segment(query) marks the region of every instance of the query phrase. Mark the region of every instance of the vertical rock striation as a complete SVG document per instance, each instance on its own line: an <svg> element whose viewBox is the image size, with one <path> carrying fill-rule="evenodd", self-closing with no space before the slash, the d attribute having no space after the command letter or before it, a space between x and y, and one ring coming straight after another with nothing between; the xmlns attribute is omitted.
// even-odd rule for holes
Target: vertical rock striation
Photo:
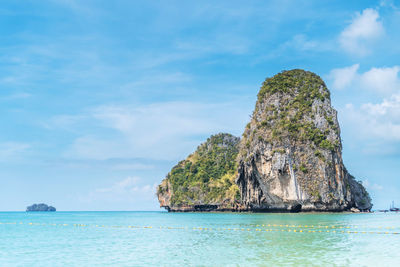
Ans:
<svg viewBox="0 0 400 267"><path fill-rule="evenodd" d="M370 210L372 206L370 197L362 185L349 174L343 163L339 124L337 120L337 112L331 107L330 94L325 84L320 77L313 73L298 69L282 72L271 78L265 80L260 90L251 121L247 125L240 144L240 151L238 157L238 175L236 181L240 189L242 204L250 210L261 211L342 211L354 208L364 211Z"/></svg>

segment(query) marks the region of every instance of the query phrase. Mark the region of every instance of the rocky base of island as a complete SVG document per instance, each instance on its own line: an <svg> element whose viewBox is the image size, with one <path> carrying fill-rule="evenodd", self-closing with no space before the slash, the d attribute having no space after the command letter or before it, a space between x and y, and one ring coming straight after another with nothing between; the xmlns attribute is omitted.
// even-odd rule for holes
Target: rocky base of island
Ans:
<svg viewBox="0 0 400 267"><path fill-rule="evenodd" d="M369 209L361 210L357 208L350 206L346 208L342 209L337 207L331 207L308 205L295 204L278 207L246 207L239 205L234 208L225 207L220 205L216 205L204 204L206 205L201 205L185 206L177 207L161 206L161 208L165 208L168 212L239 212L262 213L287 213L310 212L336 212L369 213L370 211Z"/></svg>

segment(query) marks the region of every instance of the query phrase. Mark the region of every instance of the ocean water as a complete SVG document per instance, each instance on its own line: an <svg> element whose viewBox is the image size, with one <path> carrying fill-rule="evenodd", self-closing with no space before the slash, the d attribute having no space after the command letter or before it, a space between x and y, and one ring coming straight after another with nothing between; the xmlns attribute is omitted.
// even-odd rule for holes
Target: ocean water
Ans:
<svg viewBox="0 0 400 267"><path fill-rule="evenodd" d="M0 266L400 266L400 217L400 213L382 213L360 214L339 213L271 214L227 213L177 213L155 212L64 212L46 213L0 212Z"/></svg>

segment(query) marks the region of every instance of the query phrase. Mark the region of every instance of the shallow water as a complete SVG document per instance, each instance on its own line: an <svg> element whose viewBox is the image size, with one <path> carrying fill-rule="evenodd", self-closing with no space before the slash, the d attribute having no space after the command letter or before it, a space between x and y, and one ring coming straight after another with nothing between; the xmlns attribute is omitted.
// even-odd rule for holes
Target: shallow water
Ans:
<svg viewBox="0 0 400 267"><path fill-rule="evenodd" d="M343 213L267 214L232 213L176 213L154 212L64 212L46 213L0 212L0 266L188 266L278 266L282 265L309 266L400 266L400 233L400 213L347 214Z"/></svg>

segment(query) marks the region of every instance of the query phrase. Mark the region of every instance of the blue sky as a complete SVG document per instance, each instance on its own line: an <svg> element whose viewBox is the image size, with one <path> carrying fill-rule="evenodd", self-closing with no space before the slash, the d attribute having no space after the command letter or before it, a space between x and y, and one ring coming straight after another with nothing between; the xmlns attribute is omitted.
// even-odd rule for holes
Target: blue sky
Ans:
<svg viewBox="0 0 400 267"><path fill-rule="evenodd" d="M393 199L400 205L400 45L400 1L116 1L65 0L54 1L3 1L0 10L0 113L3 124L0 137L0 210L23 210L27 205L37 202L52 204L60 210L159 210L154 188L178 161L184 158L211 134L225 131L240 136L255 104L256 95L263 80L285 69L301 68L315 72L325 80L331 91L333 106L338 110L344 149L344 162L350 172L365 184L373 198L374 208L386 208Z"/></svg>

